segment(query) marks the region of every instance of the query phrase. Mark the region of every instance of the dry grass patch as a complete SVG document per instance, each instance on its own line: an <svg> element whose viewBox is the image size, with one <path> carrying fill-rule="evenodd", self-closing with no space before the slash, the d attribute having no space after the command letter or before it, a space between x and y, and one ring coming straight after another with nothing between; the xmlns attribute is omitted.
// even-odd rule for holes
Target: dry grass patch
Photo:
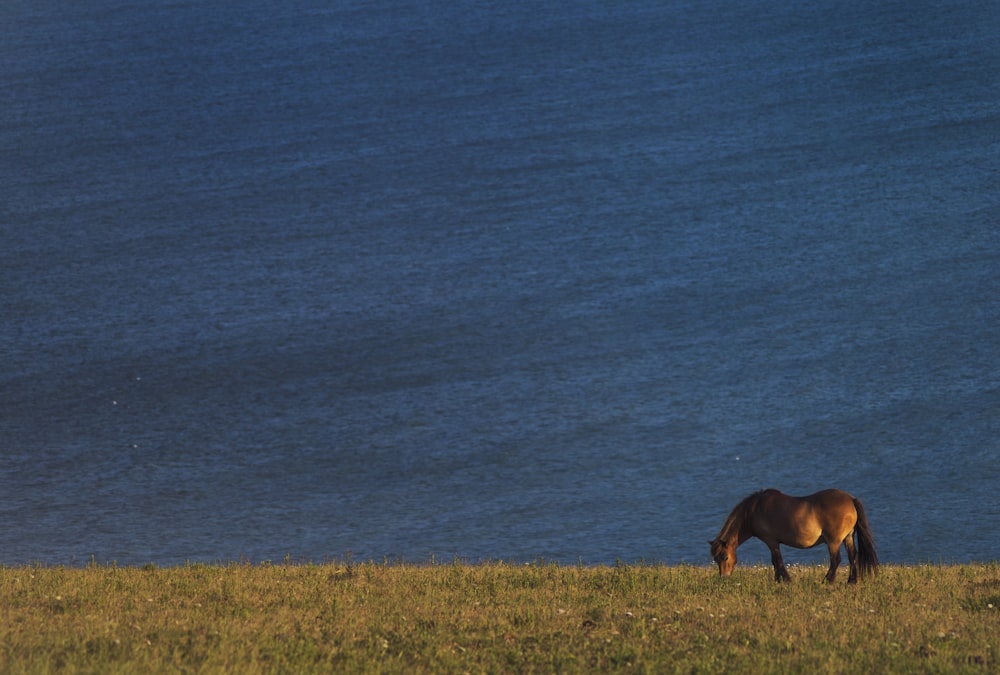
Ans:
<svg viewBox="0 0 1000 675"><path fill-rule="evenodd" d="M853 586L823 583L824 567L793 569L793 584L774 584L769 568L741 568L725 581L708 567L512 565L498 562L481 564L194 565L174 568L60 567L0 568L0 670L13 673L70 672L506 672L677 671L995 672L1000 645L1000 568L996 565L934 566L886 566L878 577Z"/></svg>

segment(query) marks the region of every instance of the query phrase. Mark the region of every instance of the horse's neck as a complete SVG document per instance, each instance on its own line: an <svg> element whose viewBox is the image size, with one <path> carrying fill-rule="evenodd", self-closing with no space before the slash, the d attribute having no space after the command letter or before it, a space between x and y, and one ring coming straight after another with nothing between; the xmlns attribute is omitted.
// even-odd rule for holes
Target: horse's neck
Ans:
<svg viewBox="0 0 1000 675"><path fill-rule="evenodd" d="M752 536L752 529L750 524L751 504L744 502L737 506L730 515L725 524L720 538L730 541L736 540L738 547Z"/></svg>
<svg viewBox="0 0 1000 675"><path fill-rule="evenodd" d="M719 538L728 541L736 541L738 546L745 542L751 535L748 520L742 511L737 511L732 514L725 524Z"/></svg>
<svg viewBox="0 0 1000 675"><path fill-rule="evenodd" d="M747 540L752 537L752 529L750 526L749 517L744 519L738 532L738 545L742 545Z"/></svg>

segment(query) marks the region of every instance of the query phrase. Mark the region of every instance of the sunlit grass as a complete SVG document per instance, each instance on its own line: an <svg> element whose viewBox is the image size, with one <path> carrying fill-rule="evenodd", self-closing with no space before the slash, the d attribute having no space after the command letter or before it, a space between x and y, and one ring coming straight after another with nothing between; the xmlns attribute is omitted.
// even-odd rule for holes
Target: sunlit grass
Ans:
<svg viewBox="0 0 1000 675"><path fill-rule="evenodd" d="M450 672L714 671L929 672L995 672L1000 644L1000 565L886 566L878 577L853 586L823 583L824 567L794 567L792 584L775 584L770 568L739 568L727 580L708 567L515 565L498 562L481 564L194 565L174 568L64 567L0 567L0 672Z"/></svg>

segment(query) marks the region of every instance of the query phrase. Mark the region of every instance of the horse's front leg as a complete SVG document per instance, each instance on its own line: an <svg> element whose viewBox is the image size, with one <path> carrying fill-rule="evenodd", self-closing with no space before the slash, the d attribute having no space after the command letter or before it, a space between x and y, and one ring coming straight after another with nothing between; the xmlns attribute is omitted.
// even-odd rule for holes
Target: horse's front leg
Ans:
<svg viewBox="0 0 1000 675"><path fill-rule="evenodd" d="M830 567L826 576L826 581L829 583L833 583L839 566L841 561L840 542L828 543L828 547L830 555ZM853 578L855 569L852 563L852 576Z"/></svg>
<svg viewBox="0 0 1000 675"><path fill-rule="evenodd" d="M768 546L771 553L771 560L775 573L775 579L777 582L786 581L790 583L791 579L784 564L779 545L777 543L771 544L769 542Z"/></svg>

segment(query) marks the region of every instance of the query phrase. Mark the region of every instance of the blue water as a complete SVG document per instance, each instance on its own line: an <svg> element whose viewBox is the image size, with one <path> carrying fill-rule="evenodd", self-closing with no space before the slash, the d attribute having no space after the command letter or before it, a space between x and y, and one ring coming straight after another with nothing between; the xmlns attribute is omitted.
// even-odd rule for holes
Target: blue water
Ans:
<svg viewBox="0 0 1000 675"><path fill-rule="evenodd" d="M706 543L741 496L767 486L798 495L835 485L864 500L883 560L894 562L997 560L1000 551L1000 385L1000 11L989 2L814 3L641 1L507 3L405 0L394 3L106 0L80 3L7 0L0 16L0 562L171 564L238 560L427 559L709 562ZM741 561L768 558L756 541L741 548ZM789 558L822 564L822 550Z"/></svg>

